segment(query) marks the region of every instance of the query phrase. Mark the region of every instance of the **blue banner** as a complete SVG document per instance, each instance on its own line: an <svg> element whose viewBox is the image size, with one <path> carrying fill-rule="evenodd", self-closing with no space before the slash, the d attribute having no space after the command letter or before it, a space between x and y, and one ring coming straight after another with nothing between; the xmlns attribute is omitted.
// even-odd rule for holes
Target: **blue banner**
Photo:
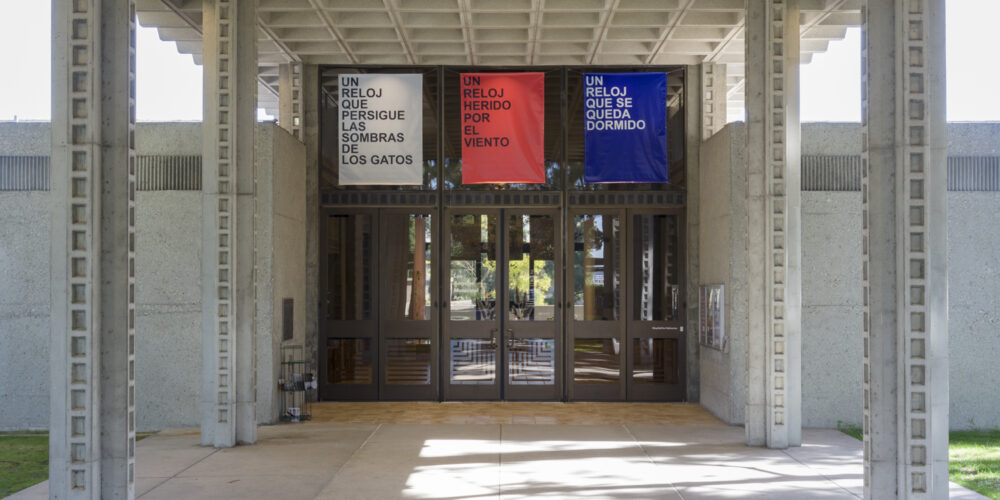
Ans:
<svg viewBox="0 0 1000 500"><path fill-rule="evenodd" d="M586 73L584 77L585 183L667 183L667 152L666 115L667 75L663 73Z"/></svg>

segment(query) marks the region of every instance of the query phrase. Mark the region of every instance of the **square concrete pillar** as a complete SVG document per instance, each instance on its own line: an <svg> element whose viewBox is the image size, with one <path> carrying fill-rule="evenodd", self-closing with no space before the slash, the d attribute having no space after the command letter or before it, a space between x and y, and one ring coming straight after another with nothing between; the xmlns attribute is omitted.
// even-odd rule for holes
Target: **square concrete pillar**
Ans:
<svg viewBox="0 0 1000 500"><path fill-rule="evenodd" d="M698 318L700 274L699 269L699 210L700 160L701 142L700 123L703 118L702 84L702 75L700 66L686 66L684 86L685 127L685 165L686 201L685 219L687 240L686 253L686 281L685 288L687 308L686 313L687 318L686 375L686 401L700 401L700 363L698 335Z"/></svg>
<svg viewBox="0 0 1000 500"><path fill-rule="evenodd" d="M203 290L202 397L202 444L223 447L256 442L256 411L254 318L254 177L257 89L257 31L256 0L205 0L203 6L204 117L203 124L203 240L202 277Z"/></svg>
<svg viewBox="0 0 1000 500"><path fill-rule="evenodd" d="M302 64L302 71L302 140L306 148L305 184L306 183L306 257L305 352L307 372L319 374L319 355L318 351L320 298L319 291L320 261L319 249L320 229L319 211L320 201L319 185L320 173L319 169L320 141L319 129L320 117L320 78L318 66L314 64ZM315 397L315 391L309 395Z"/></svg>
<svg viewBox="0 0 1000 500"><path fill-rule="evenodd" d="M133 0L80 0L72 2L52 2L52 110L51 195L52 203L50 377L49 489L51 498L133 498L135 489L135 376L134 285L135 156L134 139L135 103L135 10Z"/></svg>
<svg viewBox="0 0 1000 500"><path fill-rule="evenodd" d="M304 125L302 121L303 110L302 87L302 64L297 62L279 65L279 109L278 124L296 138L302 141Z"/></svg>
<svg viewBox="0 0 1000 500"><path fill-rule="evenodd" d="M724 127L727 121L727 74L725 65L707 62L699 65L701 78L701 140L706 140Z"/></svg>
<svg viewBox="0 0 1000 500"><path fill-rule="evenodd" d="M945 87L945 0L916 0L904 2L868 2L864 16L862 96L863 141L862 148L864 359L863 378L865 498L948 498L948 451L949 411L946 148Z"/></svg>
<svg viewBox="0 0 1000 500"><path fill-rule="evenodd" d="M797 0L768 0L747 2L746 31L746 74L748 214L747 267L748 296L747 381L746 435L748 444L782 448L801 445L801 250L799 82L799 8Z"/></svg>

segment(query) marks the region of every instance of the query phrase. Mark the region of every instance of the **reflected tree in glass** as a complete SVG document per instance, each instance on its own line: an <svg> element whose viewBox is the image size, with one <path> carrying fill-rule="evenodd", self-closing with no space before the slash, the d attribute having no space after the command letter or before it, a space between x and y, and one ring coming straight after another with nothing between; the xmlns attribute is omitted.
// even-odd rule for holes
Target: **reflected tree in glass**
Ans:
<svg viewBox="0 0 1000 500"><path fill-rule="evenodd" d="M495 320L496 300L497 217L492 215L466 215L453 215L450 221L450 312L451 320Z"/></svg>
<svg viewBox="0 0 1000 500"><path fill-rule="evenodd" d="M431 280L430 276L431 264L431 216L424 214L388 214L385 220L386 255L384 259L382 272L388 277L388 287L382 292L387 296L385 316L389 319L428 320L431 307Z"/></svg>
<svg viewBox="0 0 1000 500"><path fill-rule="evenodd" d="M555 317L555 299L554 293L555 263L554 228L552 215L537 215L519 214L510 216L508 229L509 247L508 271L509 275L508 288L510 306L509 320L527 320L550 321Z"/></svg>
<svg viewBox="0 0 1000 500"><path fill-rule="evenodd" d="M620 257L620 221L618 216L599 214L582 214L574 217L574 266L573 314L576 321L605 320L617 320L619 311L621 272L619 267Z"/></svg>

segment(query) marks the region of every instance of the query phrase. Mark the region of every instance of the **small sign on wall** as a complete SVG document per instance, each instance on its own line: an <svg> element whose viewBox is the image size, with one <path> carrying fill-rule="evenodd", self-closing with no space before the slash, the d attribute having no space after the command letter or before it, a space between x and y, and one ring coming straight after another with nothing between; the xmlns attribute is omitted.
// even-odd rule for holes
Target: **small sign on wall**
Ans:
<svg viewBox="0 0 1000 500"><path fill-rule="evenodd" d="M285 341L292 340L294 336L294 300L291 298L282 298L282 340Z"/></svg>
<svg viewBox="0 0 1000 500"><path fill-rule="evenodd" d="M726 352L728 347L728 341L725 329L725 294L723 284L700 285L699 300L699 341L701 345Z"/></svg>

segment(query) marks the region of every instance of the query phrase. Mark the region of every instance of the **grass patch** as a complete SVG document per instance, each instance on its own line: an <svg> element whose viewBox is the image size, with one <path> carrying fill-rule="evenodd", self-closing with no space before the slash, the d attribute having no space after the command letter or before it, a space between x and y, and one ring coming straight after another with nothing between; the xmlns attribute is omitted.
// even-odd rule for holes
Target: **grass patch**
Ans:
<svg viewBox="0 0 1000 500"><path fill-rule="evenodd" d="M857 425L853 424L846 423L838 420L837 425L837 429L842 432L860 441L863 440L863 431L862 427Z"/></svg>
<svg viewBox="0 0 1000 500"><path fill-rule="evenodd" d="M954 431L949 434L949 474L950 480L976 492L995 500L1000 500L1000 430ZM838 430L859 440L863 440L861 427L854 425L838 422Z"/></svg>
<svg viewBox="0 0 1000 500"><path fill-rule="evenodd" d="M955 431L950 433L949 460L949 476L952 481L995 500L1000 500L1000 429L990 431Z"/></svg>
<svg viewBox="0 0 1000 500"><path fill-rule="evenodd" d="M15 432L0 432L0 499L48 479L48 433L44 431L17 431ZM145 432L136 434L136 442L155 434L155 432Z"/></svg>
<svg viewBox="0 0 1000 500"><path fill-rule="evenodd" d="M0 499L47 479L48 473L48 433L26 432L0 434Z"/></svg>

